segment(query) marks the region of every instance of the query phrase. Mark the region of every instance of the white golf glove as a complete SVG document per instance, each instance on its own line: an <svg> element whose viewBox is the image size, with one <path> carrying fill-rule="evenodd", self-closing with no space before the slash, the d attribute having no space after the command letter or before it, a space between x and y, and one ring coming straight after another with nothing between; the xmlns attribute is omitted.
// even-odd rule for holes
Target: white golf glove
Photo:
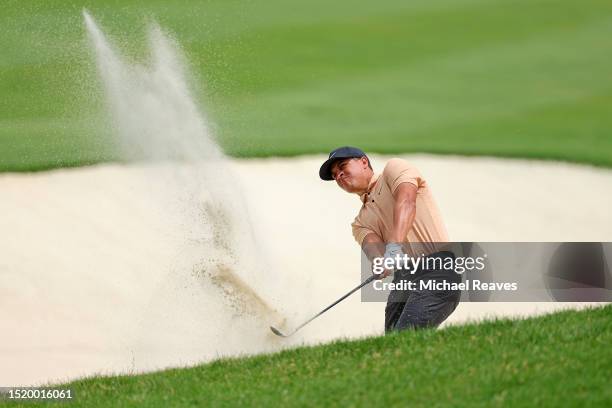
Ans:
<svg viewBox="0 0 612 408"><path fill-rule="evenodd" d="M387 243L385 249L384 257L385 259L385 264L391 264L394 266L390 269L396 270L398 265L397 257L402 258L404 254L401 243ZM394 261L393 262L386 260L390 258Z"/></svg>

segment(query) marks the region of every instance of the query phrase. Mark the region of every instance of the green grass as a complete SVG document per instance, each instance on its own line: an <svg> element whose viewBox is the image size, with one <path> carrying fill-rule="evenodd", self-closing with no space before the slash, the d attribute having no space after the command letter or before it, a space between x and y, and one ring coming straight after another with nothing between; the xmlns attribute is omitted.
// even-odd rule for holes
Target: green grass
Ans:
<svg viewBox="0 0 612 408"><path fill-rule="evenodd" d="M325 152L340 144L352 144L379 153L424 152L558 159L612 167L612 2L601 0L505 0L501 1L467 0L418 1L380 0L375 2L258 0L244 2L220 0L198 1L27 1L5 0L0 18L0 43L3 54L0 63L0 171L40 169L115 160L94 66L88 48L80 12L85 5L131 56L144 56L144 29L147 19L153 17L182 43L200 90L196 95L215 124L216 135L227 153L236 156L292 155Z"/></svg>
<svg viewBox="0 0 612 408"><path fill-rule="evenodd" d="M90 378L63 385L72 387L79 405L93 407L136 406L160 407L171 406L492 406L558 407L610 406L612 402L610 345L612 341L612 304L604 307L579 311L567 311L524 320L500 320L441 329L402 333L353 341L341 341L321 346L300 348L269 355L221 360L190 368L172 369L144 375Z"/></svg>

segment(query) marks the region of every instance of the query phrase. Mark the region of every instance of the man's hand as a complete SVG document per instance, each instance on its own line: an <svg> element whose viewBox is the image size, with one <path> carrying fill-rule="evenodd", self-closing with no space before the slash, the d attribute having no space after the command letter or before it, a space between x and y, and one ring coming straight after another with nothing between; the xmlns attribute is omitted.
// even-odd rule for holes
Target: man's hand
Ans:
<svg viewBox="0 0 612 408"><path fill-rule="evenodd" d="M383 279L395 272L397 260L397 256L403 258L404 254L403 249L401 244L396 242L392 242L385 245L384 241L375 233L371 233L366 235L362 244L362 248L369 260L372 261L376 258L383 258L383 266L386 262L393 267L389 268L385 268L383 272L379 274L372 272L376 277L376 279Z"/></svg>
<svg viewBox="0 0 612 408"><path fill-rule="evenodd" d="M385 278L393 274L395 270L391 269L385 269L382 273L378 274L377 274L373 272L373 276L374 275L376 280L380 280Z"/></svg>
<svg viewBox="0 0 612 408"><path fill-rule="evenodd" d="M401 257L403 256L403 252L402 245L399 243L395 243L391 242L393 243L387 243L385 249L384 257L385 259L392 258L395 265L397 255ZM386 261L389 262L391 261Z"/></svg>
<svg viewBox="0 0 612 408"><path fill-rule="evenodd" d="M393 265L393 267L385 269L382 273L378 274L373 274L379 279L383 279L390 275L394 273L397 268L398 256L401 260L404 254L401 244L397 243L388 243L385 247L385 251L383 257L383 265L387 266L389 265Z"/></svg>

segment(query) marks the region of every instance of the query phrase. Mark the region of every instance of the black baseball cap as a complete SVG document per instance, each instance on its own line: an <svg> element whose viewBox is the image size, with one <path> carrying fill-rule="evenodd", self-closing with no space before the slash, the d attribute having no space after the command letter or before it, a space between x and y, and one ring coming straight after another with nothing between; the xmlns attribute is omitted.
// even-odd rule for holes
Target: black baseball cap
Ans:
<svg viewBox="0 0 612 408"><path fill-rule="evenodd" d="M343 146L345 147L340 147L330 152L328 159L322 164L319 171L319 175L322 180L333 180L331 173L331 168L333 164L337 161L348 158L356 158L367 157L364 151L358 148L349 146Z"/></svg>

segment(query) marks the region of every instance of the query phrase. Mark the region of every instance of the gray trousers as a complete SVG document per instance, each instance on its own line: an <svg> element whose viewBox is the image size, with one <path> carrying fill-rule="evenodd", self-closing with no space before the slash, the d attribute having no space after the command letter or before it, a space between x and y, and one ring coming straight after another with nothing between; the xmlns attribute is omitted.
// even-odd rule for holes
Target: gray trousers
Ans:
<svg viewBox="0 0 612 408"><path fill-rule="evenodd" d="M397 283L403 280L409 280L417 283L417 290L394 290L389 295L385 312L385 332L432 327L437 327L450 316L459 303L461 294L460 290L419 290L419 281L425 280L444 281L457 283L461 282L461 276L452 271L419 269L415 274L400 270L395 272L393 282ZM451 252L443 251L429 255L429 257L446 259L455 255Z"/></svg>

